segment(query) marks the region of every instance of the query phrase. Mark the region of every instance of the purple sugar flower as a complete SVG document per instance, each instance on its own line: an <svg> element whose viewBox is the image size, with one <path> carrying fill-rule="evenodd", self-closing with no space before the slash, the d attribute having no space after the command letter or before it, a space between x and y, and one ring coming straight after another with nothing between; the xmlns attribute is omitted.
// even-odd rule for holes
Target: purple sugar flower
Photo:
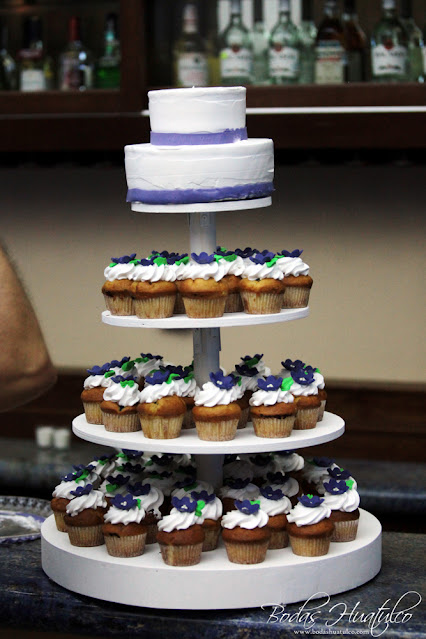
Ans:
<svg viewBox="0 0 426 639"><path fill-rule="evenodd" d="M128 484L127 488L130 494L134 496L135 497L146 495L150 492L151 488L151 486L149 483L143 484L141 482L137 482L134 484Z"/></svg>
<svg viewBox="0 0 426 639"><path fill-rule="evenodd" d="M199 264L209 264L215 261L215 259L214 254L210 254L210 255L205 252L201 252L200 254L192 253L191 254L191 258L196 262Z"/></svg>
<svg viewBox="0 0 426 639"><path fill-rule="evenodd" d="M316 466L327 468L331 466L335 461L334 459L325 457L314 457L312 461Z"/></svg>
<svg viewBox="0 0 426 639"><path fill-rule="evenodd" d="M241 249L237 248L234 252L240 257L244 259L244 258L248 258L258 252L258 250L254 248L246 247L245 249Z"/></svg>
<svg viewBox="0 0 426 639"><path fill-rule="evenodd" d="M250 478L237 478L229 477L224 480L224 485L225 485L234 490L240 490L245 488L250 482Z"/></svg>
<svg viewBox="0 0 426 639"><path fill-rule="evenodd" d="M124 476L120 474L116 476L108 475L106 479L110 484L114 484L115 486L120 487L125 485L129 482L130 478L130 476Z"/></svg>
<svg viewBox="0 0 426 639"><path fill-rule="evenodd" d="M284 493L279 489L274 489L270 486L260 487L260 494L267 499L276 501L281 499L284 497Z"/></svg>
<svg viewBox="0 0 426 639"><path fill-rule="evenodd" d="M279 484L281 485L285 483L290 479L290 475L284 474L286 473L276 472L269 472L268 471L267 476L268 481L272 484Z"/></svg>
<svg viewBox="0 0 426 639"><path fill-rule="evenodd" d="M135 474L139 474L144 470L144 466L139 463L133 465L131 462L126 462L122 467L124 471Z"/></svg>
<svg viewBox="0 0 426 639"><path fill-rule="evenodd" d="M100 366L96 365L89 369L87 369L87 372L91 375L103 375L110 370L111 366L112 365L108 362Z"/></svg>
<svg viewBox="0 0 426 639"><path fill-rule="evenodd" d="M235 500L235 505L238 510L244 514L251 515L257 513L260 507L259 501L255 500L252 501L247 499L242 500Z"/></svg>
<svg viewBox="0 0 426 639"><path fill-rule="evenodd" d="M144 452L135 450L127 449L122 449L122 452L130 459L135 459L140 457L144 454L142 453Z"/></svg>
<svg viewBox="0 0 426 639"><path fill-rule="evenodd" d="M291 376L294 381L302 386L307 386L314 382L314 376L312 372L305 369L300 368L295 370L291 371Z"/></svg>
<svg viewBox="0 0 426 639"><path fill-rule="evenodd" d="M114 368L116 367L120 368L124 365L123 364L131 360L129 356L125 356L127 357L124 357L120 360L112 360L111 363L111 367Z"/></svg>
<svg viewBox="0 0 426 639"><path fill-rule="evenodd" d="M200 492L194 491L191 492L191 497L196 501L202 500L203 501L207 504L215 500L215 493L213 493L209 494L206 490L201 490Z"/></svg>
<svg viewBox="0 0 426 639"><path fill-rule="evenodd" d="M283 256L286 257L295 258L300 257L300 256L303 252L303 248L302 250L298 250L296 249L292 251L291 252L287 250L283 250L279 253Z"/></svg>
<svg viewBox="0 0 426 639"><path fill-rule="evenodd" d="M253 263L262 265L272 260L274 256L274 254L269 252L264 255L262 253L258 253L254 255L251 256L250 259Z"/></svg>
<svg viewBox="0 0 426 639"><path fill-rule="evenodd" d="M315 496L311 494L306 494L308 495L303 495L300 497L298 497L298 501L304 506L306 507L313 508L320 506L324 501L325 500L321 498L315 495Z"/></svg>
<svg viewBox="0 0 426 639"><path fill-rule="evenodd" d="M329 482L324 482L324 487L327 492L331 494L338 495L343 494L349 490L349 487L344 480L340 481L335 479L330 479Z"/></svg>
<svg viewBox="0 0 426 639"><path fill-rule="evenodd" d="M328 474L329 474L331 478L341 480L346 480L350 478L351 476L350 471L337 467L333 468L329 467L331 468L327 468Z"/></svg>
<svg viewBox="0 0 426 639"><path fill-rule="evenodd" d="M168 380L170 373L168 370L157 370L150 373L150 375L145 378L145 383L149 385L156 385L164 383Z"/></svg>
<svg viewBox="0 0 426 639"><path fill-rule="evenodd" d="M181 499L173 496L171 502L173 507L177 509L180 512L186 512L190 513L195 512L197 506L197 502L192 500L188 497L184 497Z"/></svg>
<svg viewBox="0 0 426 639"><path fill-rule="evenodd" d="M80 486L75 489L77 490L71 491L71 494L75 496L75 497L79 497L84 495L88 495L92 490L93 488L92 484L88 484L85 486Z"/></svg>
<svg viewBox="0 0 426 639"><path fill-rule="evenodd" d="M251 367L245 364L241 365L236 364L235 368L239 375L246 377L253 377L259 374L258 370L255 366Z"/></svg>
<svg viewBox="0 0 426 639"><path fill-rule="evenodd" d="M119 494L114 496L111 501L111 505L121 510L129 510L139 506L138 500L136 500L130 493L124 496Z"/></svg>
<svg viewBox="0 0 426 639"><path fill-rule="evenodd" d="M181 480L180 480L176 482L175 481L174 488L179 489L183 489L187 491L191 489L196 487L196 483L194 477L192 476L188 476Z"/></svg>
<svg viewBox="0 0 426 639"><path fill-rule="evenodd" d="M170 454L164 453L166 454L159 455L155 454L151 456L151 459L154 464L161 466L165 466L170 465L173 461L173 456Z"/></svg>
<svg viewBox="0 0 426 639"><path fill-rule="evenodd" d="M111 258L111 262L115 263L116 264L128 264L129 262L134 260L136 256L136 253L132 253L134 254L126 255L117 258L113 257Z"/></svg>
<svg viewBox="0 0 426 639"><path fill-rule="evenodd" d="M213 384L217 387L222 389L229 390L236 385L236 379L231 375L224 375L223 371L221 369L215 373L210 373L209 377Z"/></svg>
<svg viewBox="0 0 426 639"><path fill-rule="evenodd" d="M258 385L259 389L266 391L275 391L280 389L283 381L283 377L278 377L271 375L264 379L260 378L258 381Z"/></svg>
<svg viewBox="0 0 426 639"><path fill-rule="evenodd" d="M289 371L295 371L299 369L303 369L305 366L304 362L298 359L293 361L290 359L286 359L286 360L281 362L281 363L283 367L284 368Z"/></svg>

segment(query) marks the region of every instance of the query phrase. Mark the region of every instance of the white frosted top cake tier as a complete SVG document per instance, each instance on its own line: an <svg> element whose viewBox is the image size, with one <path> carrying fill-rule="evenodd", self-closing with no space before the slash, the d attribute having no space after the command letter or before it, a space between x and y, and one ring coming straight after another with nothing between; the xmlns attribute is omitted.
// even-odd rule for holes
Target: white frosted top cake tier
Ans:
<svg viewBox="0 0 426 639"><path fill-rule="evenodd" d="M156 90L148 92L150 123L152 132L185 134L202 133L217 133L222 131L243 129L246 124L246 87L208 87L206 88L188 88Z"/></svg>

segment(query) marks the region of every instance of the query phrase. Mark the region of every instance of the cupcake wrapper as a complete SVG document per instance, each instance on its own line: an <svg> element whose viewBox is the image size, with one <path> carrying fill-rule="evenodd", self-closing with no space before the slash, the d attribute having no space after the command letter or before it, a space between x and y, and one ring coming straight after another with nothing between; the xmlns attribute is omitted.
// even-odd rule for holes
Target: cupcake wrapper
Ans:
<svg viewBox="0 0 426 639"><path fill-rule="evenodd" d="M133 299L134 312L138 318L142 318L157 319L170 317L173 315L175 303L175 295L169 295L165 296L146 299Z"/></svg>
<svg viewBox="0 0 426 639"><path fill-rule="evenodd" d="M216 549L218 544L219 537L222 529L218 528L203 528L205 533L205 537L202 548L202 552L208 552Z"/></svg>
<svg viewBox="0 0 426 639"><path fill-rule="evenodd" d="M67 531L71 545L81 547L90 547L99 546L104 544L104 537L102 531L102 524L99 525L82 527L72 526L67 526Z"/></svg>
<svg viewBox="0 0 426 639"><path fill-rule="evenodd" d="M328 537L311 538L295 537L290 535L289 538L292 550L294 554L301 556L313 557L325 555L328 553L331 539Z"/></svg>
<svg viewBox="0 0 426 639"><path fill-rule="evenodd" d="M188 408L184 416L182 428L185 429L195 428L195 422L193 418L192 409L193 408Z"/></svg>
<svg viewBox="0 0 426 639"><path fill-rule="evenodd" d="M151 439L173 439L179 437L182 427L184 415L178 415L180 416L166 418L162 417L152 417L140 416L140 423L144 436Z"/></svg>
<svg viewBox="0 0 426 639"><path fill-rule="evenodd" d="M245 312L251 314L267 314L280 313L282 305L282 294L264 293L255 293L248 291L241 291L241 295Z"/></svg>
<svg viewBox="0 0 426 639"><path fill-rule="evenodd" d="M248 406L247 408L241 410L241 416L238 423L238 429L241 429L246 427L248 421L250 409Z"/></svg>
<svg viewBox="0 0 426 639"><path fill-rule="evenodd" d="M158 529L156 523L152 523L154 524L149 524L147 527L147 533L145 543L147 545L151 544L156 543L157 539L157 533Z"/></svg>
<svg viewBox="0 0 426 639"><path fill-rule="evenodd" d="M187 298L183 297L183 302L187 316L191 318L211 318L223 316L226 302L226 297L211 299L198 298L198 299Z"/></svg>
<svg viewBox="0 0 426 639"><path fill-rule="evenodd" d="M113 315L119 315L128 316L134 314L133 301L130 296L121 297L115 296L110 296L104 295L105 302L107 310Z"/></svg>
<svg viewBox="0 0 426 639"><path fill-rule="evenodd" d="M312 429L316 426L318 419L319 408L307 408L305 409L298 409L294 425L294 430L301 430Z"/></svg>
<svg viewBox="0 0 426 639"><path fill-rule="evenodd" d="M234 439L238 425L238 419L234 419L232 420L225 420L218 422L214 422L200 421L196 423L197 432L199 439L207 441L229 441Z"/></svg>
<svg viewBox="0 0 426 639"><path fill-rule="evenodd" d="M167 565L176 566L190 566L198 564L201 559L202 548L203 543L196 544L176 546L164 544L160 544L160 547L163 560Z"/></svg>
<svg viewBox="0 0 426 639"><path fill-rule="evenodd" d="M355 540L357 534L358 526L358 519L354 520L333 522L335 527L330 541L337 542L346 542Z"/></svg>
<svg viewBox="0 0 426 639"><path fill-rule="evenodd" d="M103 425L103 419L102 412L100 406L100 402L83 402L84 412L85 410L86 421L91 424Z"/></svg>
<svg viewBox="0 0 426 639"><path fill-rule="evenodd" d="M65 513L61 512L54 512L54 516L57 529L60 532L68 532L68 528L65 523L64 521L64 517Z"/></svg>
<svg viewBox="0 0 426 639"><path fill-rule="evenodd" d="M282 305L283 308L303 308L308 306L310 293L310 288L304 287L295 287L286 287L283 294ZM285 284L285 278L284 281Z"/></svg>
<svg viewBox="0 0 426 639"><path fill-rule="evenodd" d="M144 551L146 539L146 533L138 535L120 537L112 535L106 535L104 539L105 539L106 548L109 555L116 557L134 557L142 555Z"/></svg>
<svg viewBox="0 0 426 639"><path fill-rule="evenodd" d="M225 546L228 558L232 563L243 564L255 564L263 562L265 559L269 544L269 539L261 542L252 542L254 543L247 542L243 543L233 542L225 542Z"/></svg>
<svg viewBox="0 0 426 639"><path fill-rule="evenodd" d="M321 403L321 405L319 409L318 417L318 421L322 421L322 418L323 420L326 404L326 400L322 400Z"/></svg>
<svg viewBox="0 0 426 639"><path fill-rule="evenodd" d="M173 314L185 314L185 308L182 297L179 291L178 291L176 295Z"/></svg>
<svg viewBox="0 0 426 639"><path fill-rule="evenodd" d="M289 543L289 539L288 534L286 530L271 530L271 535L268 549L271 550L286 548Z"/></svg>
<svg viewBox="0 0 426 639"><path fill-rule="evenodd" d="M107 413L102 411L103 424L104 424L106 430L110 432L135 432L140 430L140 425L138 415L129 413L123 414L119 414Z"/></svg>
<svg viewBox="0 0 426 639"><path fill-rule="evenodd" d="M266 438L280 438L289 437L292 431L295 421L295 415L290 415L281 419L271 417L269 418L253 416L253 425L256 436Z"/></svg>
<svg viewBox="0 0 426 639"><path fill-rule="evenodd" d="M240 293L239 292L235 293L228 294L226 301L225 308L225 313L243 312L243 304Z"/></svg>

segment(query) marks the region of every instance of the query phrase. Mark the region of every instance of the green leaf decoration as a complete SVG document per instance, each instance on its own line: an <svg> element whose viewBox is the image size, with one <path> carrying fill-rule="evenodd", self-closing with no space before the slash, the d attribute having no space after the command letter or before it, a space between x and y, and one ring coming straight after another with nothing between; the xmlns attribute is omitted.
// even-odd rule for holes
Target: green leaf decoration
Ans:
<svg viewBox="0 0 426 639"><path fill-rule="evenodd" d="M281 385L281 390L285 391L289 391L294 382L294 381L291 376L287 378L283 379L283 381Z"/></svg>
<svg viewBox="0 0 426 639"><path fill-rule="evenodd" d="M198 500L197 502L197 506L195 512L196 516L198 516L198 517L202 515L202 511L206 504L207 503L203 500Z"/></svg>
<svg viewBox="0 0 426 639"><path fill-rule="evenodd" d="M118 484L110 484L106 486L106 491L110 493L114 492L118 487Z"/></svg>
<svg viewBox="0 0 426 639"><path fill-rule="evenodd" d="M276 255L274 258L273 258L268 262L265 264L269 267L271 267L277 262L278 258Z"/></svg>
<svg viewBox="0 0 426 639"><path fill-rule="evenodd" d="M347 481L345 482L349 489L352 489L354 485L354 480L348 479L349 480L345 480Z"/></svg>
<svg viewBox="0 0 426 639"><path fill-rule="evenodd" d="M104 376L105 378L109 378L113 376L115 376L115 374L116 374L114 370L110 370L106 372Z"/></svg>

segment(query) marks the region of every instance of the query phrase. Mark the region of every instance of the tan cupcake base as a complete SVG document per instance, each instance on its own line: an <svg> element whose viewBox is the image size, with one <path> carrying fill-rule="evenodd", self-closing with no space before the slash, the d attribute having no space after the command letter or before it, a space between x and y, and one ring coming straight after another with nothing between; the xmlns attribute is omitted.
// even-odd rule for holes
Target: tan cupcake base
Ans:
<svg viewBox="0 0 426 639"><path fill-rule="evenodd" d="M295 421L295 415L290 415L281 419L272 417L258 417L253 414L252 418L255 434L256 436L266 438L282 438L289 437L293 429Z"/></svg>
<svg viewBox="0 0 426 639"><path fill-rule="evenodd" d="M118 537L114 535L106 535L104 538L108 554L115 557L124 557L128 558L142 555L144 551L146 539L146 533L139 535Z"/></svg>
<svg viewBox="0 0 426 639"><path fill-rule="evenodd" d="M150 439L173 439L179 437L182 427L184 415L179 415L175 417L151 417L143 415L140 415L140 423L144 436Z"/></svg>
<svg viewBox="0 0 426 639"><path fill-rule="evenodd" d="M152 524L148 524L147 527L147 531L145 543L147 545L149 545L157 542L157 534L158 530L156 522Z"/></svg>
<svg viewBox="0 0 426 639"><path fill-rule="evenodd" d="M325 555L328 553L331 541L330 537L309 538L303 537L295 537L290 535L289 538L293 553L300 556L313 557Z"/></svg>
<svg viewBox="0 0 426 639"><path fill-rule="evenodd" d="M288 534L286 530L271 530L271 535L268 548L271 550L280 549L288 547L289 542L289 538Z"/></svg>
<svg viewBox="0 0 426 639"><path fill-rule="evenodd" d="M86 421L91 424L102 425L103 421L102 412L100 406L100 402L83 402L83 405L86 418Z"/></svg>
<svg viewBox="0 0 426 639"><path fill-rule="evenodd" d="M187 545L182 545L176 546L165 544L159 544L163 560L167 565L176 566L190 566L198 564L201 559L202 549L203 543L197 543L199 544Z"/></svg>
<svg viewBox="0 0 426 639"><path fill-rule="evenodd" d="M241 291L241 295L244 307L244 311L249 314L269 314L280 313L282 305L282 294L268 293L256 293L248 291Z"/></svg>
<svg viewBox="0 0 426 639"><path fill-rule="evenodd" d="M135 432L141 430L140 425L139 418L137 413L133 414L131 413L121 414L107 413L102 410L102 419L106 430L110 432Z"/></svg>
<svg viewBox="0 0 426 639"><path fill-rule="evenodd" d="M225 311L226 299L226 295L225 297L210 299L205 299L201 298L195 299L183 297L183 302L187 316L191 318L207 318L222 317Z"/></svg>
<svg viewBox="0 0 426 639"><path fill-rule="evenodd" d="M164 296L146 299L134 299L133 302L134 312L138 318L142 318L157 319L170 317L173 315L175 303L175 295L166 295Z"/></svg>
<svg viewBox="0 0 426 639"><path fill-rule="evenodd" d="M102 523L101 525L80 527L76 526L67 526L67 531L71 545L81 547L90 547L99 546L104 544L104 537L102 531Z"/></svg>
<svg viewBox="0 0 426 639"><path fill-rule="evenodd" d="M318 421L322 421L323 420L326 404L326 400L322 400L321 403L321 405L319 409L318 417Z"/></svg>
<svg viewBox="0 0 426 639"><path fill-rule="evenodd" d="M344 521L334 521L334 530L332 534L331 541L336 542L347 542L355 540L357 534L359 518L354 520Z"/></svg>
<svg viewBox="0 0 426 639"><path fill-rule="evenodd" d="M105 304L107 309L112 315L117 315L128 316L134 314L133 299L129 296L124 296L124 297L104 295Z"/></svg>
<svg viewBox="0 0 426 639"><path fill-rule="evenodd" d="M202 548L202 552L208 552L216 549L217 548L220 535L221 531L220 527L215 528L211 528L203 527L204 533L205 533L205 537Z"/></svg>
<svg viewBox="0 0 426 639"><path fill-rule="evenodd" d="M188 429L195 428L195 422L193 418L192 409L193 408L187 408L187 410L184 416L182 428L184 429Z"/></svg>
<svg viewBox="0 0 426 639"><path fill-rule="evenodd" d="M238 419L234 419L232 420L225 420L216 422L196 421L196 428L199 439L207 441L229 441L235 438L238 425Z"/></svg>
<svg viewBox="0 0 426 639"><path fill-rule="evenodd" d="M289 286L285 288L282 300L282 307L287 309L290 308L303 308L308 306L310 294L310 288L304 287ZM285 284L285 277L284 282Z"/></svg>
<svg viewBox="0 0 426 639"><path fill-rule="evenodd" d="M54 511L54 516L57 530L60 532L64 532L66 533L68 532L68 528L65 523L64 521L64 517L65 513L64 512L60 512Z"/></svg>
<svg viewBox="0 0 426 639"><path fill-rule="evenodd" d="M310 408L302 409L298 408L294 425L294 430L301 430L312 429L316 426L318 419L319 408Z"/></svg>
<svg viewBox="0 0 426 639"><path fill-rule="evenodd" d="M242 312L244 307L243 308L243 303L239 292L235 293L230 293L226 299L225 309L224 313L229 313Z"/></svg>
<svg viewBox="0 0 426 639"><path fill-rule="evenodd" d="M228 558L232 563L243 564L255 564L263 562L265 559L269 544L269 539L258 542L248 542L242 543L226 541L225 546Z"/></svg>
<svg viewBox="0 0 426 639"><path fill-rule="evenodd" d="M185 314L185 308L182 297L179 291L177 291L174 308L173 314Z"/></svg>
<svg viewBox="0 0 426 639"><path fill-rule="evenodd" d="M246 427L248 420L250 411L250 407L248 407L241 410L241 416L238 423L238 429L241 429Z"/></svg>

